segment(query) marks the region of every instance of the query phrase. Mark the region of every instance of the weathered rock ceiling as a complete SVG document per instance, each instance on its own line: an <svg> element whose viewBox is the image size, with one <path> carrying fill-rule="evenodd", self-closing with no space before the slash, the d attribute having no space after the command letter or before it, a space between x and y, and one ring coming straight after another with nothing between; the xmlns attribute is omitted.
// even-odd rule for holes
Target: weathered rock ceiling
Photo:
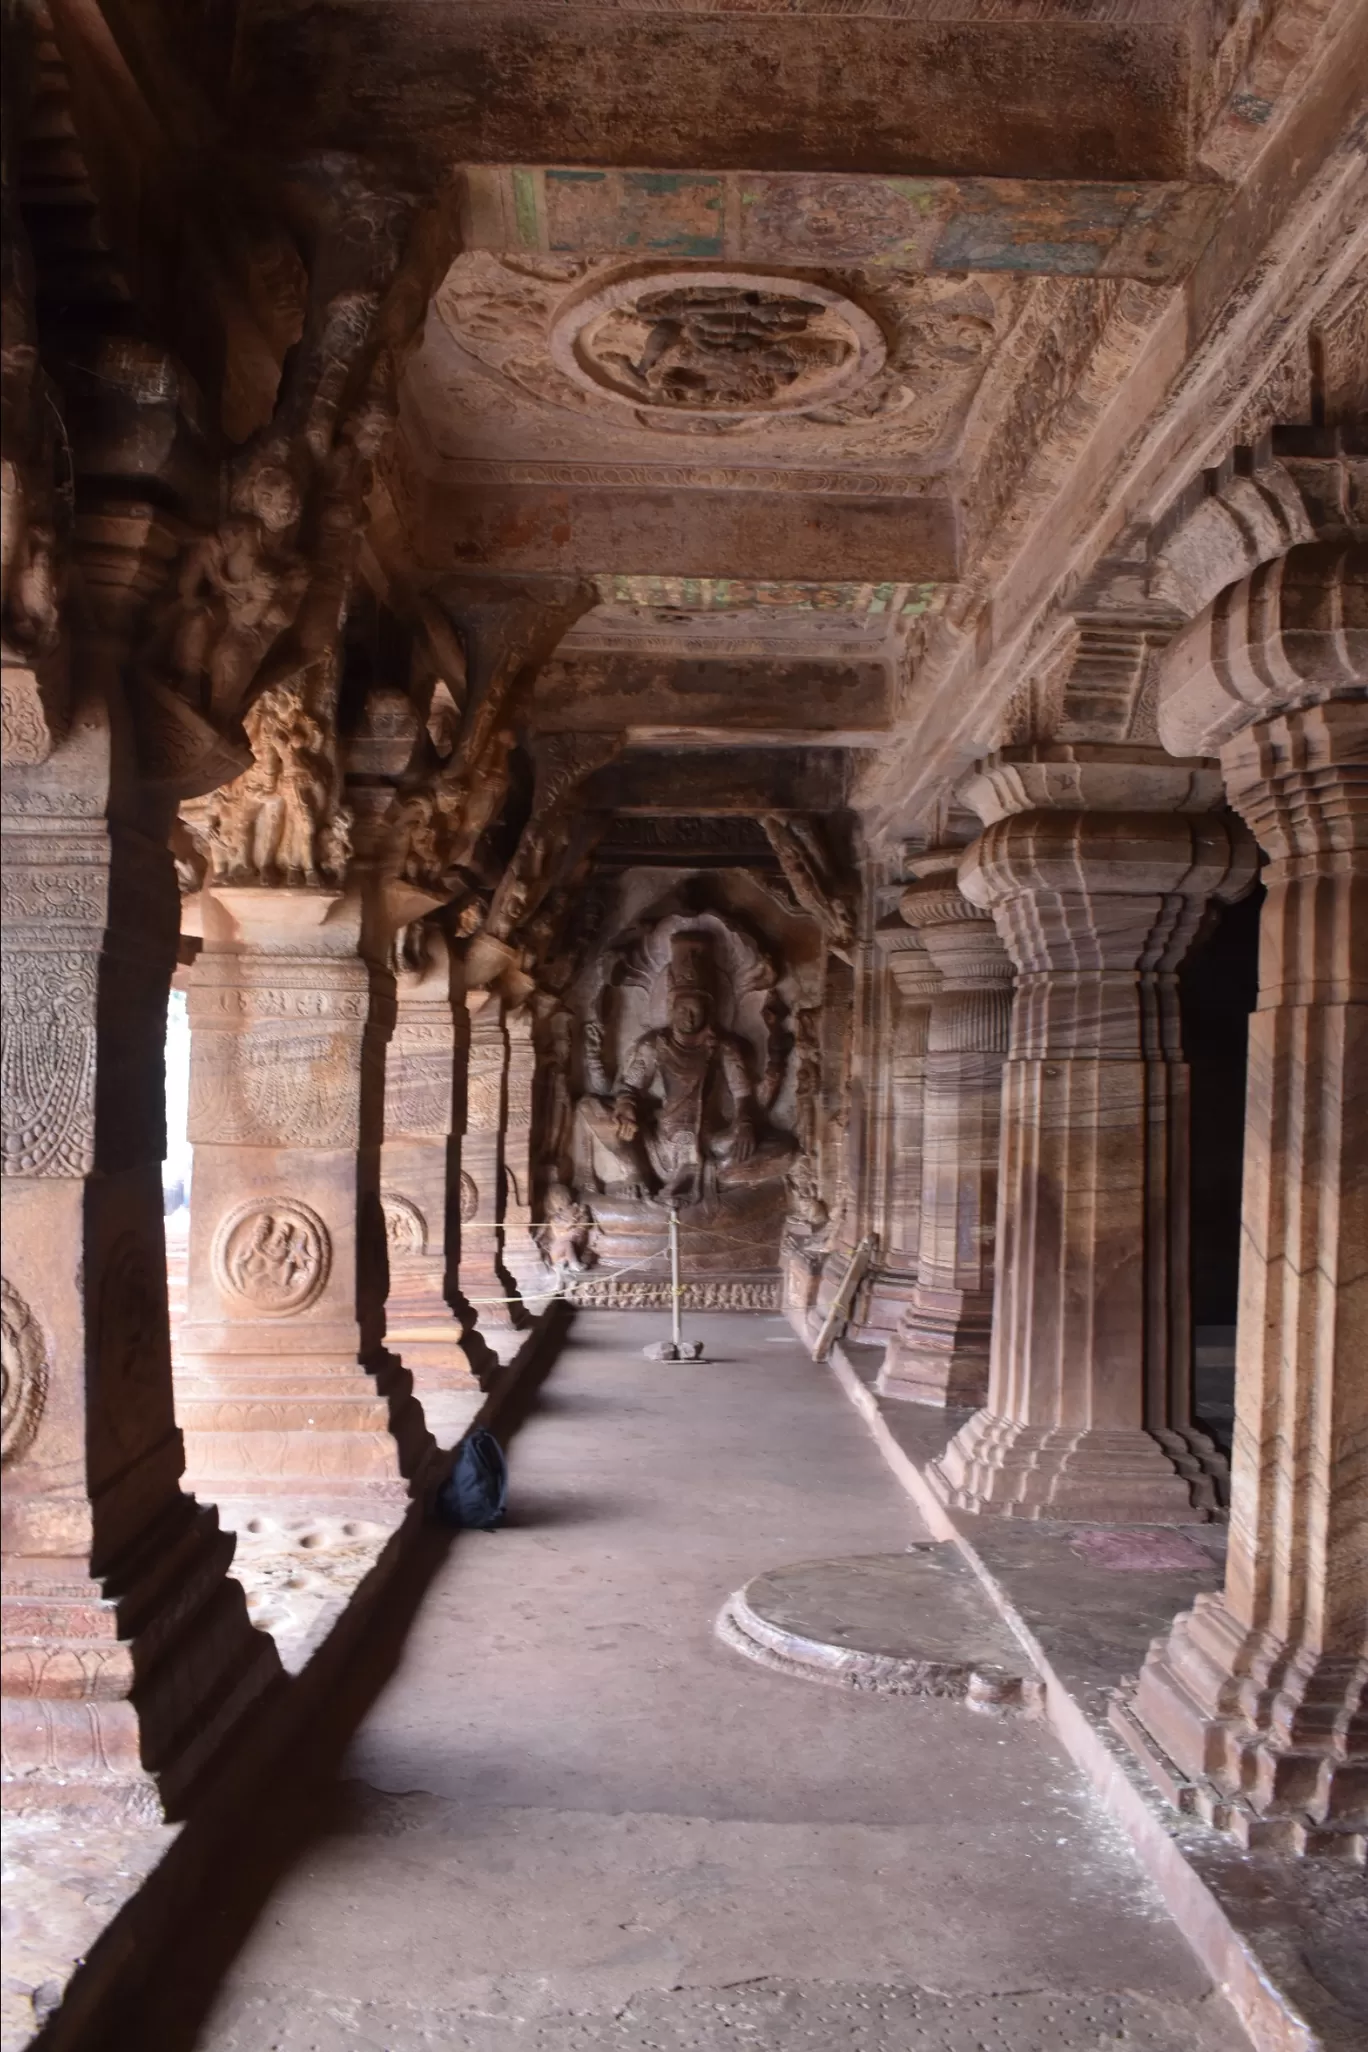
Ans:
<svg viewBox="0 0 1368 2052"><path fill-rule="evenodd" d="M668 766L674 813L691 816L685 777L720 789L716 749L747 756L751 797L811 749L861 751L860 805L888 831L911 826L990 736L1011 691L1048 652L1108 550L1120 550L1110 590L1143 594L1144 529L1207 464L1275 419L1342 418L1333 335L1368 233L1360 121L1368 71L1368 0L540 0L244 0L206 10L127 0L105 9L131 81L181 151L203 146L203 186L223 167L260 193L338 176L372 192L401 190L439 226L435 293L403 370L400 430L376 498L368 562L386 591L442 590L461 576L594 579L599 593L544 672L533 710L545 728L625 731L646 784ZM84 0L49 0L72 62L85 34ZM82 72L90 119L111 100L103 45Z"/></svg>
<svg viewBox="0 0 1368 2052"><path fill-rule="evenodd" d="M460 163L554 163L861 171L1064 179L1178 179L1193 159L1194 104L1224 10L1186 0L852 0L590 0L532 0L426 0L418 6L371 0L243 0L227 94L235 125L272 148L285 131L309 145L383 156L420 185Z"/></svg>

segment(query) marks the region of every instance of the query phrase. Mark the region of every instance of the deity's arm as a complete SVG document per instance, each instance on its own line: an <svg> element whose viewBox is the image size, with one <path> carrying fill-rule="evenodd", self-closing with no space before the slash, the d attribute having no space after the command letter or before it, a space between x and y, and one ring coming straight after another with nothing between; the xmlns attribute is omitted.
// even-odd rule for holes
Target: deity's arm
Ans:
<svg viewBox="0 0 1368 2052"><path fill-rule="evenodd" d="M583 1030L583 1065L585 1085L590 1096L605 1098L612 1094L612 1086L604 1060L604 1028L600 1019L591 1016L585 1023Z"/></svg>
<svg viewBox="0 0 1368 2052"><path fill-rule="evenodd" d="M726 1035L720 1039L719 1055L724 1078L733 1101L734 1116L753 1120L755 1113L755 1094L745 1045L736 1036Z"/></svg>
<svg viewBox="0 0 1368 2052"><path fill-rule="evenodd" d="M654 1033L647 1033L638 1040L631 1050L623 1067L617 1089L617 1097L626 1099L633 1104L648 1091L658 1072L658 1060Z"/></svg>

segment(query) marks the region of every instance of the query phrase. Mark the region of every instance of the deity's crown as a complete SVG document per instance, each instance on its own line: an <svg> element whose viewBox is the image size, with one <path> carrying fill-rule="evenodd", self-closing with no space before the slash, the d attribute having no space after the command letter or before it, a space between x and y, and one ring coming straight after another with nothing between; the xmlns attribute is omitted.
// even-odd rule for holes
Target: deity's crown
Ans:
<svg viewBox="0 0 1368 2052"><path fill-rule="evenodd" d="M670 998L685 994L701 996L711 1001L713 997L712 962L710 939L706 933L698 931L681 931L671 935L670 946L671 951L667 982Z"/></svg>

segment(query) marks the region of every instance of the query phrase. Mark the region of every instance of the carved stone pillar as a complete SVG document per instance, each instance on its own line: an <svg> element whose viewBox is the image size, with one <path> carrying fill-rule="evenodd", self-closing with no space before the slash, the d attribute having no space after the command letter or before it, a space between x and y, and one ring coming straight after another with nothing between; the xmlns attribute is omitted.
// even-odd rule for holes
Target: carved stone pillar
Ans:
<svg viewBox="0 0 1368 2052"><path fill-rule="evenodd" d="M461 1160L461 1230L459 1280L461 1297L475 1310L481 1335L501 1360L509 1359L521 1343L528 1317L502 1259L503 1147L509 1049L501 999L487 987L467 991L466 1002L471 1022L466 1088L466 1113Z"/></svg>
<svg viewBox="0 0 1368 2052"><path fill-rule="evenodd" d="M407 930L408 944L398 966L395 1029L387 1050L381 1188L389 1260L389 1291L386 1303L386 1346L403 1360L431 1431L444 1446L460 1433L471 1415L471 1393L480 1389L462 1323L447 1301L447 1286L456 1269L455 1234L448 1215L460 1198L459 1142L454 1138L458 1078L465 1079L469 1025L459 971L446 936L438 927L423 922Z"/></svg>
<svg viewBox="0 0 1368 2052"><path fill-rule="evenodd" d="M1177 642L1165 670L1160 725L1169 743L1219 745L1228 794L1268 853L1258 1008L1251 1019L1230 1537L1224 1592L1200 1598L1151 1649L1132 1702L1115 1707L1114 1719L1172 1798L1243 1839L1295 1852L1334 1849L1362 1859L1368 1829L1368 1494L1364 1466L1368 1418L1368 807L1368 553L1362 544L1301 547L1223 594Z"/></svg>
<svg viewBox="0 0 1368 2052"><path fill-rule="evenodd" d="M533 1200L534 1169L533 1130L536 1059L533 1010L527 1003L505 1010L503 1022L507 1043L502 1151L504 1193L502 1247L504 1266L524 1299L530 1299L537 1310L554 1284L530 1228L534 1221Z"/></svg>
<svg viewBox="0 0 1368 2052"><path fill-rule="evenodd" d="M886 1341L905 1315L915 1290L919 1260L925 1071L932 999L941 980L920 940L899 918L875 930L875 943L884 959L881 982L883 1003L875 1028L874 1051L878 1097L871 1167L878 1197L869 1218L879 1241L878 1263L868 1290L867 1336Z"/></svg>
<svg viewBox="0 0 1368 2052"><path fill-rule="evenodd" d="M999 1107L1011 1005L1012 966L987 912L963 897L955 876L961 850L949 847L915 859L919 880L903 891L901 916L921 937L938 981L931 997L924 1062L921 1191L917 1281L908 1309L886 1351L877 1386L884 1395L938 1404L963 1405L980 1402L986 1389L992 1306Z"/></svg>
<svg viewBox="0 0 1368 2052"><path fill-rule="evenodd" d="M91 692L77 708L66 741L4 771L3 1247L4 1497L3 1797L6 1807L73 1805L146 1816L180 1812L242 1716L281 1675L272 1641L250 1627L240 1586L228 1576L234 1541L180 1486L184 1453L173 1406L160 1177L164 1132L162 1066L167 998L176 949L177 897L163 819L140 817L103 701ZM80 662L88 686L101 665L87 653Z"/></svg>
<svg viewBox="0 0 1368 2052"><path fill-rule="evenodd" d="M224 1502L269 1498L303 1510L367 1516L398 1511L409 1495L407 1480L430 1447L407 1380L384 1348L385 1237L379 1189L385 1046L394 1019L393 979L367 926L366 890L355 881L346 889L207 883L203 893L204 941L188 988L192 1042L189 1132L194 1146L188 1296L177 1397L192 1472L202 1493Z"/></svg>
<svg viewBox="0 0 1368 2052"><path fill-rule="evenodd" d="M1148 1521L1205 1518L1216 1500L1191 1445L1187 1176L1187 1073L1179 1042L1176 973L1212 897L1241 894L1253 876L1253 849L1241 831L1207 809L1221 797L1216 774L1132 752L1119 764L1104 750L1076 746L1005 752L969 788L968 795L992 820L960 866L964 891L993 912L1019 972L1003 1092L997 1284L988 1404L955 1437L934 1474L952 1505L1020 1516ZM1081 810L1089 797L1130 799L1128 810Z"/></svg>

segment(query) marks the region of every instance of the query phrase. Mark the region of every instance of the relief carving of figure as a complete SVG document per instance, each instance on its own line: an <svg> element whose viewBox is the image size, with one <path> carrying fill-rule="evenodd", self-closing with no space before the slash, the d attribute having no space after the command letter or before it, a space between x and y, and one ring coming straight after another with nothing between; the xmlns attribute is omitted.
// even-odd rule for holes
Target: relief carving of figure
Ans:
<svg viewBox="0 0 1368 2052"><path fill-rule="evenodd" d="M572 1276L582 1274L590 1264L588 1241L594 1222L587 1207L577 1201L570 1190L562 1183L554 1182L548 1188L545 1201L546 1220L537 1235L546 1263L557 1276Z"/></svg>
<svg viewBox="0 0 1368 2052"><path fill-rule="evenodd" d="M301 494L290 471L277 461L260 457L243 471L233 491L230 516L188 550L142 663L155 671L162 670L187 702L209 715L231 718L265 654L295 616L309 579L308 566L292 545L301 514Z"/></svg>
<svg viewBox="0 0 1368 2052"><path fill-rule="evenodd" d="M647 1198L667 1207L709 1203L726 1190L765 1183L782 1177L797 1151L791 1139L765 1133L746 1041L716 1024L709 937L705 932L679 931L672 936L668 981L668 1024L645 1032L631 1049L612 1095L582 1097L577 1114L581 1126L618 1169L617 1194Z"/></svg>
<svg viewBox="0 0 1368 2052"><path fill-rule="evenodd" d="M350 818L331 804L335 774L323 726L307 711L299 685L287 682L269 687L248 708L243 721L254 758L250 769L212 795L205 813L212 882L233 884L258 883L316 888L341 882L350 853Z"/></svg>
<svg viewBox="0 0 1368 2052"><path fill-rule="evenodd" d="M656 403L696 409L738 407L769 402L809 371L840 365L852 347L846 338L809 332L826 311L821 303L799 297L731 287L694 287L655 293L642 298L634 309L641 320L650 324L640 357L635 363L620 353L610 359L619 375Z"/></svg>

